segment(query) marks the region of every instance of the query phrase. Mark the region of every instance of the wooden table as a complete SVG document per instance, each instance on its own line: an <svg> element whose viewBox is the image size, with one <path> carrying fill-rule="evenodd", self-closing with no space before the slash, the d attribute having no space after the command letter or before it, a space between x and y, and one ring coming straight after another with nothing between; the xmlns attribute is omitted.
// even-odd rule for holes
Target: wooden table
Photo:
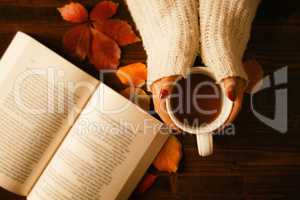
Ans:
<svg viewBox="0 0 300 200"><path fill-rule="evenodd" d="M283 1L277 0L264 0L258 12L257 18L254 23L252 37L246 53L246 58L256 58L263 65L265 73L269 74L284 66L288 66L288 85L282 87L288 86L288 130L287 134L281 134L264 124L254 116L250 109L249 95L245 98L243 109L236 122L235 136L215 136L215 152L213 156L202 158L197 155L195 141L193 136L187 135L181 137L184 148L184 164L177 175L171 176L163 173L152 189L142 196L132 197L132 199L225 199L300 199L300 177L300 101L296 98L300 96L300 6L298 0ZM62 51L61 38L70 25L62 20L55 9L68 1L56 0L0 0L0 55L6 49L16 31L20 30L26 32L65 57L70 58ZM262 94L255 97L255 108L261 113L272 115L274 101L273 88ZM146 57L141 44L134 44L123 49L122 65L138 61L145 61ZM23 199L0 189L0 200L19 200ZM122 2L119 14L119 18L130 19L130 16ZM92 74L97 74L89 65L74 62L80 67ZM84 0L84 4L90 8L98 1Z"/></svg>

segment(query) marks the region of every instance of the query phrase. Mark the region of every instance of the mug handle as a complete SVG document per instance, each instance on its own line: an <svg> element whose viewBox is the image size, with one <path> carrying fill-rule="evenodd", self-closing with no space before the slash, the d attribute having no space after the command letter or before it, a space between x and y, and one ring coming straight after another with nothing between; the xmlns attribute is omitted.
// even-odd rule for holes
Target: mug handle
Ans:
<svg viewBox="0 0 300 200"><path fill-rule="evenodd" d="M213 152L213 134L211 133L207 134L200 134L196 135L197 145L198 151L200 156L204 156L203 157L211 155Z"/></svg>

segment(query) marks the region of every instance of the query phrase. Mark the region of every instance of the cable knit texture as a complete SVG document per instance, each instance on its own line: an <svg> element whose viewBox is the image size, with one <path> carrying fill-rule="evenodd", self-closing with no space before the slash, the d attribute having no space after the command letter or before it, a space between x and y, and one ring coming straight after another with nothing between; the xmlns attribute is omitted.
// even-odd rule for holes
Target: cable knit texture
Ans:
<svg viewBox="0 0 300 200"><path fill-rule="evenodd" d="M199 42L200 38L199 34L198 11L198 0L127 0L128 7L139 31L143 40L144 47L147 53L148 79L148 86L150 86L152 82L163 77L174 75L185 75L187 71L194 63L199 46Z"/></svg>
<svg viewBox="0 0 300 200"><path fill-rule="evenodd" d="M247 76L242 65L242 60L244 52L250 36L251 25L255 15L260 0L199 0L200 22L201 44L200 52L205 65L212 68L219 82L226 77L238 76L247 80Z"/></svg>
<svg viewBox="0 0 300 200"><path fill-rule="evenodd" d="M143 40L144 47L147 53L148 77L148 86L155 81L163 77L174 75L181 75L185 76L189 69L193 64L197 53L199 50L199 40L201 44L200 51L204 64L212 68L219 82L226 77L237 76L248 79L242 67L242 58L249 38L251 26L259 1L260 0L126 0L129 9ZM200 14L200 28L199 25L199 12Z"/></svg>

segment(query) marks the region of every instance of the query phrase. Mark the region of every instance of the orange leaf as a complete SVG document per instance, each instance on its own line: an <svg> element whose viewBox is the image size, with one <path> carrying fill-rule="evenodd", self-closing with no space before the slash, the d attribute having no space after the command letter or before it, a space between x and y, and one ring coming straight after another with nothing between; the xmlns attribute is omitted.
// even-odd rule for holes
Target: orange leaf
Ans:
<svg viewBox="0 0 300 200"><path fill-rule="evenodd" d="M178 139L174 136L170 136L169 138L163 147L160 152L155 159L153 163L153 164L157 169L161 171L165 171L170 173L174 173L177 171L179 163L181 159L182 155L182 148L181 144Z"/></svg>
<svg viewBox="0 0 300 200"><path fill-rule="evenodd" d="M249 81L246 90L247 93L251 93L252 89L262 80L263 76L263 70L261 65L255 60L249 60L244 62L244 68L248 76Z"/></svg>
<svg viewBox="0 0 300 200"><path fill-rule="evenodd" d="M63 18L65 20L69 22L76 23L82 23L86 21L87 21L88 17L88 13L84 6L79 3L75 3L71 2L72 3L67 4L64 6L60 8L58 8L58 10Z"/></svg>
<svg viewBox="0 0 300 200"><path fill-rule="evenodd" d="M143 109L147 111L151 110L150 109L150 103L151 99L149 95L143 90L139 88L129 87L121 91L120 94L130 100L137 105Z"/></svg>
<svg viewBox="0 0 300 200"><path fill-rule="evenodd" d="M100 22L95 22L94 25L96 29L104 33L113 39L121 46L125 46L129 44L130 44L141 41L140 40L132 29L131 25L129 25L126 21L118 19L109 19L111 20L107 20Z"/></svg>
<svg viewBox="0 0 300 200"><path fill-rule="evenodd" d="M92 39L90 52L89 57L90 62L95 65L96 69L116 69L119 64L119 60L121 55L121 51L117 43L102 33L93 29L92 30Z"/></svg>
<svg viewBox="0 0 300 200"><path fill-rule="evenodd" d="M96 21L102 21L107 19L111 17L116 13L118 8L118 4L111 1L101 1L93 8L90 14L90 19Z"/></svg>
<svg viewBox="0 0 300 200"><path fill-rule="evenodd" d="M66 32L63 38L63 46L66 52L70 54L73 57L83 60L85 59L88 53L90 46L90 41L91 35L89 27L86 25L78 25Z"/></svg>
<svg viewBox="0 0 300 200"><path fill-rule="evenodd" d="M144 63L135 63L126 66L120 67L116 73L117 76L123 84L131 86L139 87L144 84L147 78L147 69Z"/></svg>
<svg viewBox="0 0 300 200"><path fill-rule="evenodd" d="M139 193L143 193L147 191L155 182L158 176L153 174L148 173L146 174L145 175L142 180L139 184L137 188L137 192Z"/></svg>

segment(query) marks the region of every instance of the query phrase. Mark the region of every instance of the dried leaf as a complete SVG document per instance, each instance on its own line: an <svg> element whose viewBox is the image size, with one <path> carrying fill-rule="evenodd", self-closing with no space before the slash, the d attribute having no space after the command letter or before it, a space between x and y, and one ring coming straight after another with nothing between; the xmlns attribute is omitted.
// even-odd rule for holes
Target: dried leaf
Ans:
<svg viewBox="0 0 300 200"><path fill-rule="evenodd" d="M249 81L246 90L247 93L251 93L252 89L262 80L263 76L263 70L261 65L255 60L249 60L245 62L244 63L244 68L248 76Z"/></svg>
<svg viewBox="0 0 300 200"><path fill-rule="evenodd" d="M141 63L134 63L126 66L120 67L116 73L117 76L123 84L131 86L139 87L143 85L145 82L147 78L147 69L145 64Z"/></svg>
<svg viewBox="0 0 300 200"><path fill-rule="evenodd" d="M130 25L126 21L118 19L109 19L111 20L107 20L100 22L94 22L94 25L96 29L104 33L113 39L121 46L125 46L140 41L140 38L138 37L137 36Z"/></svg>
<svg viewBox="0 0 300 200"><path fill-rule="evenodd" d="M145 175L142 180L139 184L137 188L137 192L139 193L143 193L147 191L155 182L158 176L153 174L148 173L146 174Z"/></svg>
<svg viewBox="0 0 300 200"><path fill-rule="evenodd" d="M65 51L73 57L77 58L80 60L84 60L89 52L91 35L89 27L86 25L78 25L66 32L63 38L63 46L65 50Z"/></svg>
<svg viewBox="0 0 300 200"><path fill-rule="evenodd" d="M139 88L129 87L121 91L120 94L130 100L134 103L139 106L143 109L147 111L151 110L150 109L150 105L151 99L149 95L143 90Z"/></svg>
<svg viewBox="0 0 300 200"><path fill-rule="evenodd" d="M118 4L111 1L101 1L93 8L90 14L90 19L94 21L102 21L107 19L111 17L116 13L118 8Z"/></svg>
<svg viewBox="0 0 300 200"><path fill-rule="evenodd" d="M108 37L104 34L94 29L92 29L92 38L91 47L89 55L90 62L95 65L96 69L116 69L119 64L119 60L121 55L121 51L117 43L113 40Z"/></svg>
<svg viewBox="0 0 300 200"><path fill-rule="evenodd" d="M88 17L88 13L84 6L79 3L76 3L72 2L60 8L58 8L58 10L63 18L65 20L69 22L76 23L82 23L87 21Z"/></svg>
<svg viewBox="0 0 300 200"><path fill-rule="evenodd" d="M121 55L121 51L119 45L126 45L140 40L137 36L136 36L131 27L126 21L118 20L107 20L117 12L118 4L111 1L100 1L92 10L90 14L90 21L88 18L88 11L79 3L70 3L58 9L64 19L70 22L79 23L87 22L84 25L73 28L64 35L63 44L66 51L74 57L84 60L88 56L90 63L94 64L96 69L116 69L119 64L119 62Z"/></svg>
<svg viewBox="0 0 300 200"><path fill-rule="evenodd" d="M169 138L163 147L160 152L155 159L153 163L153 164L157 169L161 171L165 171L170 173L174 173L177 171L179 163L181 159L182 155L182 148L181 144L178 139L174 136L170 136Z"/></svg>

